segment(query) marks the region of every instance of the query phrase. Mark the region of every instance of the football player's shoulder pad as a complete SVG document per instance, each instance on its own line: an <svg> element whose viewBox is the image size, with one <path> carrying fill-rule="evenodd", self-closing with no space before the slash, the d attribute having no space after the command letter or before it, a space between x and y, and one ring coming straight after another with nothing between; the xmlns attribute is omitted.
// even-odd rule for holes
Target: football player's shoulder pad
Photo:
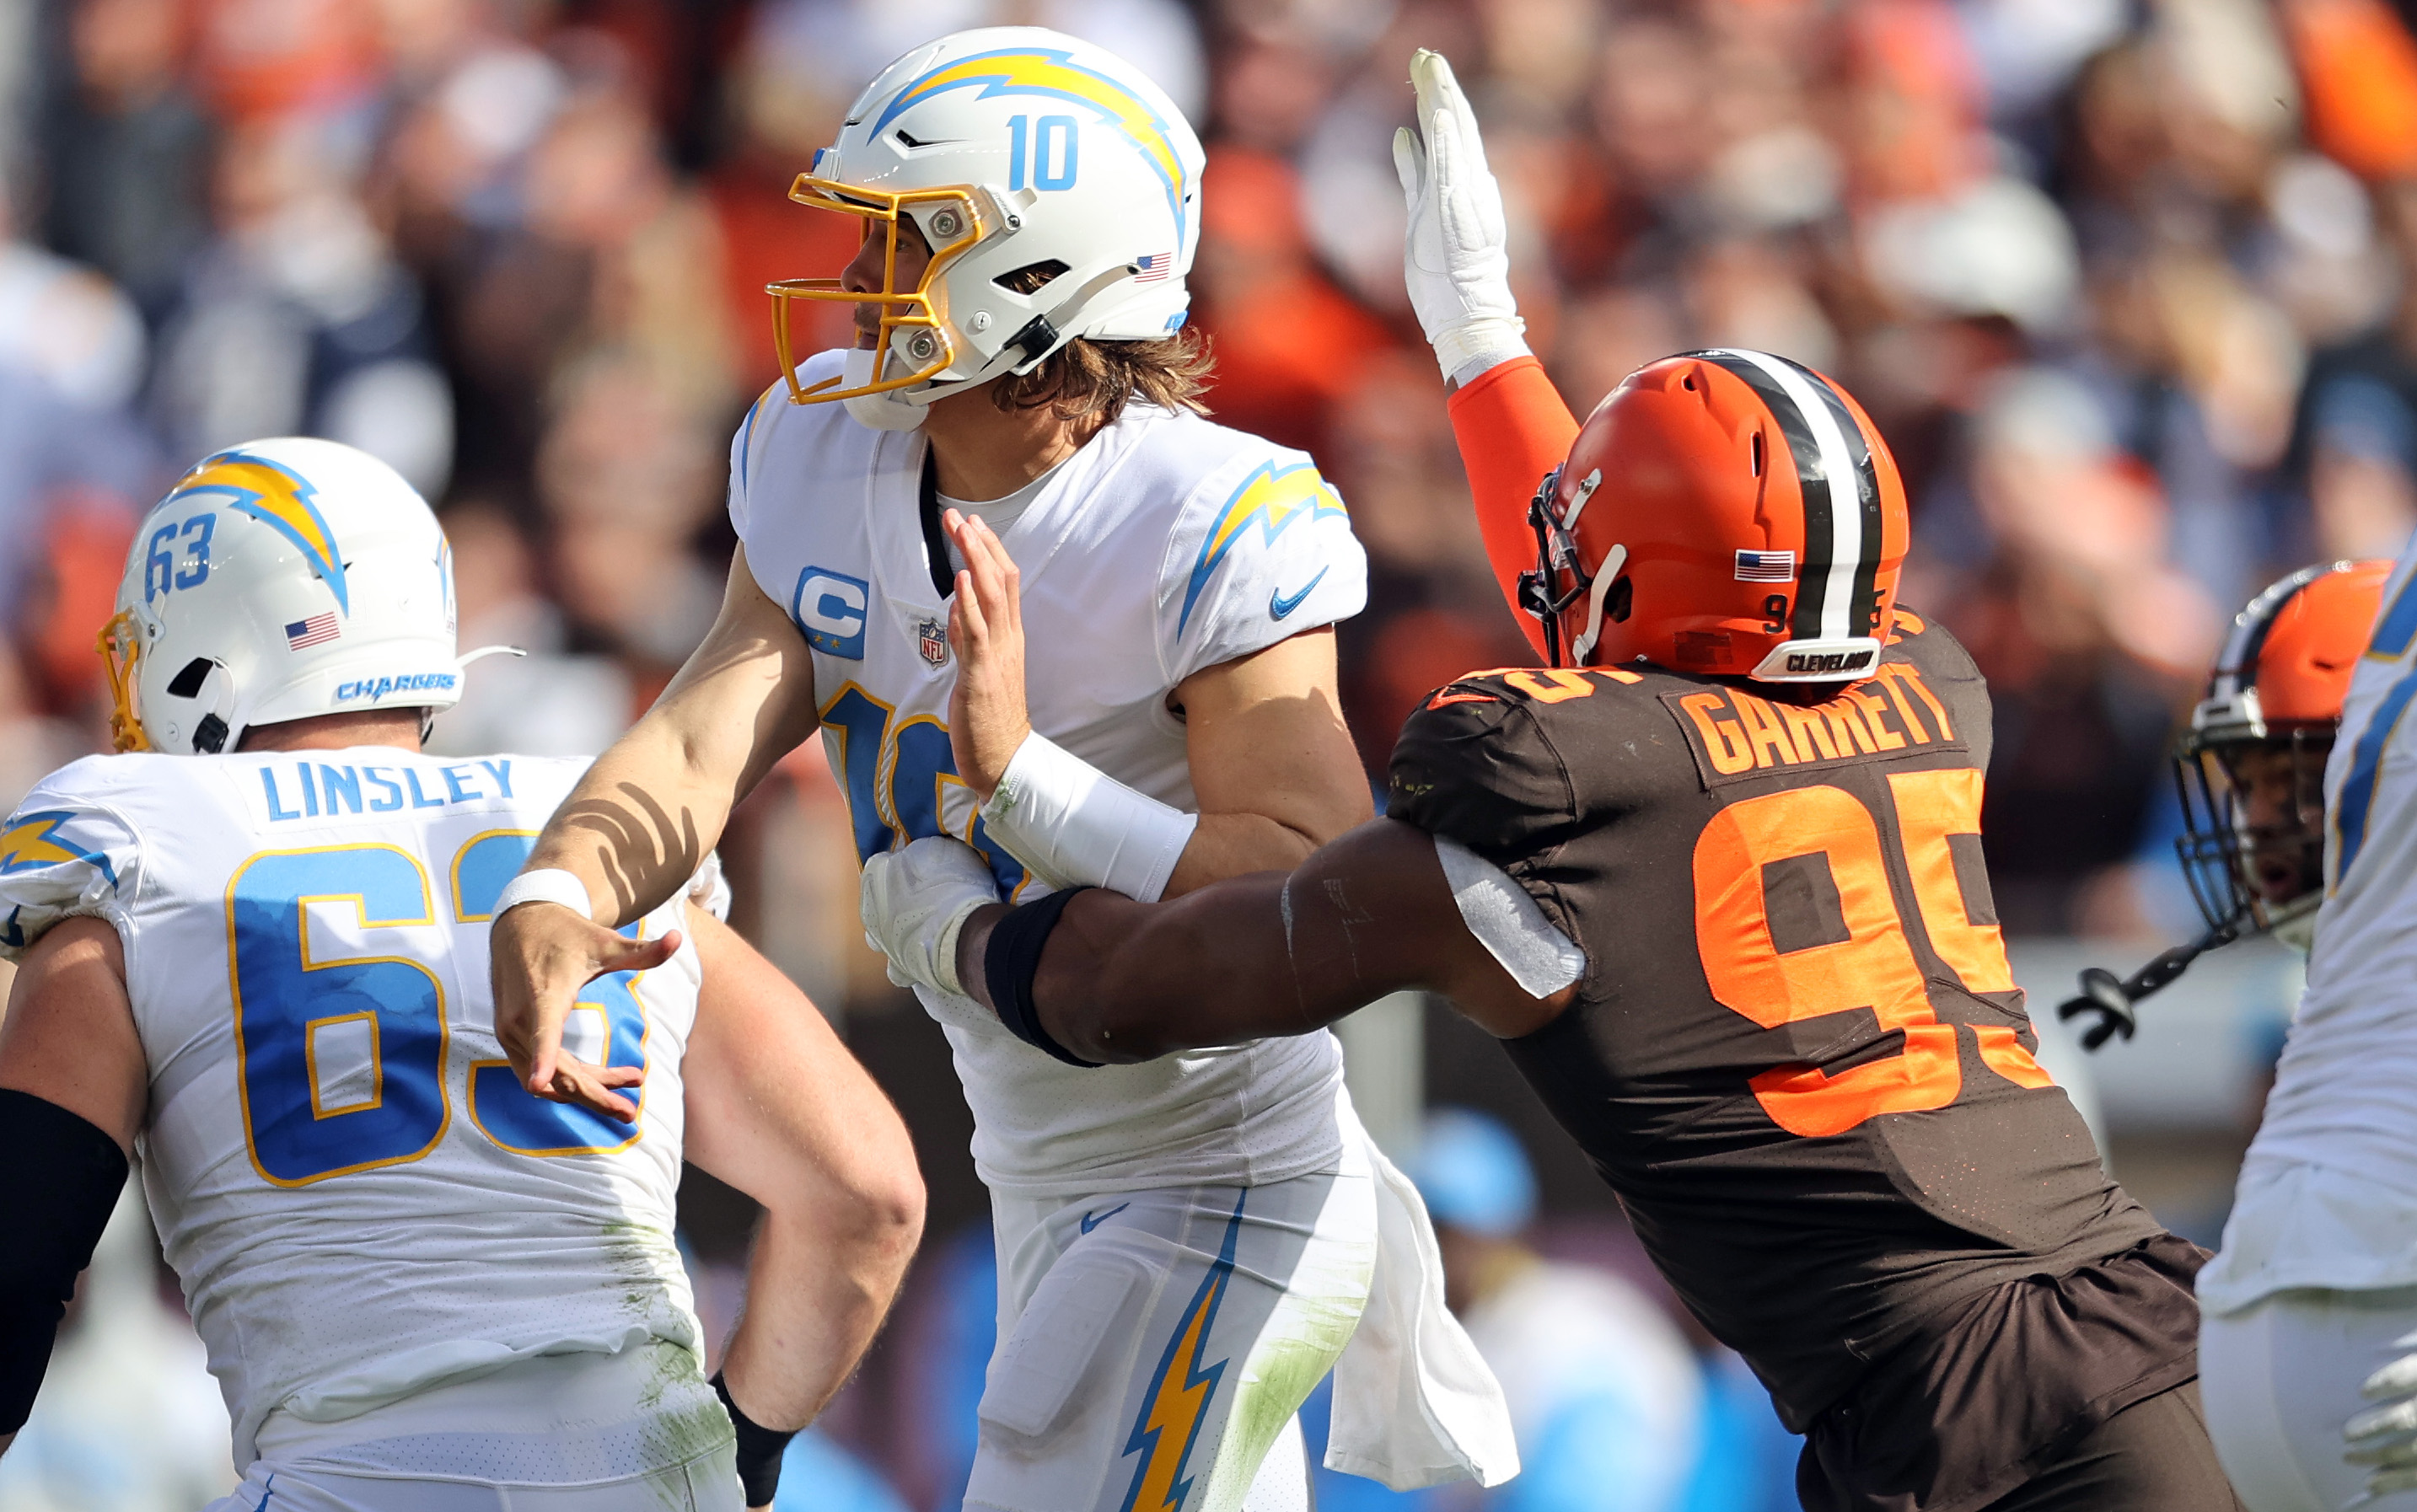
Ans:
<svg viewBox="0 0 2417 1512"><path fill-rule="evenodd" d="M174 782L205 760L150 755L88 756L43 779L0 824L0 959L15 960L65 918L89 915L122 923L135 895L143 856L142 839L125 800L146 794L140 779L158 778Z"/></svg>
<svg viewBox="0 0 2417 1512"><path fill-rule="evenodd" d="M1571 774L1538 713L1552 707L1525 686L1539 679L1593 678L1587 673L1516 669L1468 674L1434 691L1406 723L1393 749L1385 813L1437 835L1452 838L1517 877L1522 865L1569 837L1580 823Z"/></svg>

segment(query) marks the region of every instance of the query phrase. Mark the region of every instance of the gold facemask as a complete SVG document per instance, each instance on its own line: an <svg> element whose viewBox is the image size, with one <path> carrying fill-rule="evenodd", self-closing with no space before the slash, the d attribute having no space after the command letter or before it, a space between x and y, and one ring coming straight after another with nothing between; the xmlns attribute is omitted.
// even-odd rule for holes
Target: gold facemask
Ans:
<svg viewBox="0 0 2417 1512"><path fill-rule="evenodd" d="M773 301L775 349L794 403L821 403L904 388L927 381L950 368L959 352L947 322L945 269L988 234L981 195L970 185L896 191L876 190L809 174L799 174L788 196L798 204L862 218L868 238L878 232L886 237L882 284L878 291L848 291L838 278L776 280L766 287ZM790 343L787 301L792 299L877 305L880 309L874 382L848 387L839 375L807 387L799 380ZM933 235L950 238L935 247L915 288L902 291L897 280L902 221L906 208L929 206L925 220ZM880 376L899 355L891 338L901 330L914 332L902 342L906 359L918 366L901 377Z"/></svg>
<svg viewBox="0 0 2417 1512"><path fill-rule="evenodd" d="M152 750L136 711L137 669L141 655L141 629L132 611L124 611L113 617L99 634L96 643L105 664L113 703L110 723L114 750L121 753Z"/></svg>

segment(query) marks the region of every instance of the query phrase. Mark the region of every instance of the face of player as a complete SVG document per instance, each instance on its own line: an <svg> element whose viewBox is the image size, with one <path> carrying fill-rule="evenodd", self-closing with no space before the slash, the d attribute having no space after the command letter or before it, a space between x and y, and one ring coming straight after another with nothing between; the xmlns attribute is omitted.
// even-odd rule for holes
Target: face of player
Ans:
<svg viewBox="0 0 2417 1512"><path fill-rule="evenodd" d="M2246 868L2250 884L2267 902L2283 903L2302 896L2320 885L2321 828L2313 820L2321 816L2321 795L2310 791L2321 767L2322 755L2278 745L2241 751L2227 764L2247 828Z"/></svg>
<svg viewBox="0 0 2417 1512"><path fill-rule="evenodd" d="M889 236L880 223L868 219L859 250L842 272L840 283L846 292L864 294L881 293ZM902 216L898 222L898 245L892 290L910 291L919 287L931 259L930 246L910 219ZM872 350L877 346L882 306L865 301L853 307L858 349Z"/></svg>

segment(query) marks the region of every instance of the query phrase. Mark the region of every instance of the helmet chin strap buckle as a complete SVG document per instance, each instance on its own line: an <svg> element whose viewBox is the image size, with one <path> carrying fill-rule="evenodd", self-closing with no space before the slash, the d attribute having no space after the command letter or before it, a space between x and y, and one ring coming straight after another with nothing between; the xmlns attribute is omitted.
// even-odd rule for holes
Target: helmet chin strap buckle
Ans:
<svg viewBox="0 0 2417 1512"><path fill-rule="evenodd" d="M1022 351L1027 362L1036 362L1046 356L1058 343L1059 332L1047 314L1037 314L1004 343L1006 347Z"/></svg>

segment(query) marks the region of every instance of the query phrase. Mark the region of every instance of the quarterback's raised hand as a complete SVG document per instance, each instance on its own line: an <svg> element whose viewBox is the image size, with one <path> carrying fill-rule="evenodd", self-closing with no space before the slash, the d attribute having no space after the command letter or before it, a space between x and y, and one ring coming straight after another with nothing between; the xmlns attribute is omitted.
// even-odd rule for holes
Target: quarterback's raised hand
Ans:
<svg viewBox="0 0 2417 1512"><path fill-rule="evenodd" d="M1421 49L1411 62L1418 129L1397 129L1393 155L1407 204L1406 276L1409 299L1446 379L1466 383L1489 367L1528 352L1509 282L1508 236L1499 187L1489 168L1473 112L1442 54Z"/></svg>
<svg viewBox="0 0 2417 1512"><path fill-rule="evenodd" d="M682 937L676 929L651 940L632 941L557 902L535 901L509 908L493 922L490 942L496 1035L517 1075L531 1093L554 1101L576 1105L624 1123L635 1122L639 1110L620 1090L637 1086L644 1074L637 1066L595 1066L562 1050L560 1034L582 988L600 975L658 967L676 953Z"/></svg>
<svg viewBox="0 0 2417 1512"><path fill-rule="evenodd" d="M986 522L950 509L942 522L966 565L956 574L949 633L958 670L950 701L950 733L957 772L981 802L987 803L1025 739L1031 733L1026 697L1025 657L1018 568Z"/></svg>

